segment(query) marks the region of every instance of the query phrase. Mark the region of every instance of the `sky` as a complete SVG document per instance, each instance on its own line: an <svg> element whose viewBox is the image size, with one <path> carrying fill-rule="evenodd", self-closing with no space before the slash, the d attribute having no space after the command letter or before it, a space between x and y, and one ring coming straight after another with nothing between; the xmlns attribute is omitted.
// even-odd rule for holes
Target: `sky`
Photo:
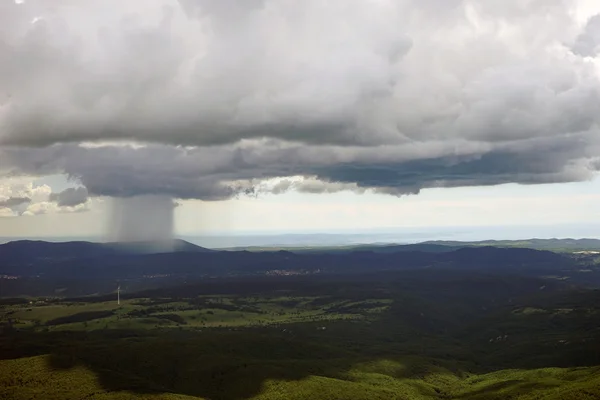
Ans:
<svg viewBox="0 0 600 400"><path fill-rule="evenodd" d="M588 0L304 0L88 0L0 0L0 237L103 236L112 240L142 240L211 233L272 232L353 232L380 229L433 229L464 226L539 227L526 232L542 237L553 226L569 226L569 236L590 235L590 227L600 220L600 113L600 2Z"/></svg>

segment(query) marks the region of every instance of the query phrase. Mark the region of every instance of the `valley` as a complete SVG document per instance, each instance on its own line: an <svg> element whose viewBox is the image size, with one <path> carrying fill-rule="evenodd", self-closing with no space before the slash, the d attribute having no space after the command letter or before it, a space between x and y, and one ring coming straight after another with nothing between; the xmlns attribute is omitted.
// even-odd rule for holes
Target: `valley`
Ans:
<svg viewBox="0 0 600 400"><path fill-rule="evenodd" d="M412 255L403 263L398 262L405 253L390 253L397 266L375 254L354 253L344 255L352 268L343 271L342 265L329 270L313 262L319 259L278 252L258 255L267 260L293 258L293 267L309 259L303 269L321 272L301 275L268 274L269 267L286 270L286 263L266 263L242 272L210 277L185 274L185 278L140 279L134 291L127 282L103 277L111 287L103 293L92 293L93 279L72 280L79 290L53 276L44 296L15 296L0 298L0 398L29 399L43 394L48 399L110 398L179 399L321 399L341 398L390 399L594 399L600 397L600 291L592 280L582 284L571 278L586 260L550 252L535 253L487 248L439 259L441 252ZM489 250L487 268L476 266L474 254L482 261ZM117 303L116 282L123 288ZM551 275L568 275L569 279L557 279ZM54 292L50 289L59 284L63 290ZM144 254L126 257L149 257Z"/></svg>

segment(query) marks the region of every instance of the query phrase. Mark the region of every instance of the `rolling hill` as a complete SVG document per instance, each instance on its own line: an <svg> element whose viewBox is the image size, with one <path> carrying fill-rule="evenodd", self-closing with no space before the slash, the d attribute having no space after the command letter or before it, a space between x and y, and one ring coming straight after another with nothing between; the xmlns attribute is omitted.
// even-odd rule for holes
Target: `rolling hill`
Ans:
<svg viewBox="0 0 600 400"><path fill-rule="evenodd" d="M32 241L26 240L14 241L0 245L0 263L5 265L24 264L30 264L36 262L58 262L67 260L122 255L155 254L169 252L209 252L213 251L179 239L171 241L127 242L97 243L81 241L63 242Z"/></svg>
<svg viewBox="0 0 600 400"><path fill-rule="evenodd" d="M459 247L478 247L483 246L506 247L528 248L542 250L569 252L580 251L600 251L600 239L592 239L588 238L576 239L567 238L563 239L535 239L515 240L491 240L464 242L458 241L429 241L421 244L442 246Z"/></svg>

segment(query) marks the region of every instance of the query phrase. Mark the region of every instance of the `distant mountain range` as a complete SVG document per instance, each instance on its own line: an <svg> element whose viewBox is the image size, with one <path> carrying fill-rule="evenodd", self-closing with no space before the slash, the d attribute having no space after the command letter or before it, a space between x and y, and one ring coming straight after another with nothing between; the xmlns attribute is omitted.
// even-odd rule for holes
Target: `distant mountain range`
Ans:
<svg viewBox="0 0 600 400"><path fill-rule="evenodd" d="M227 250L268 251L277 251L281 250L299 253L344 253L360 251L370 251L378 253L390 253L416 251L444 253L467 247L492 247L515 248L526 248L559 252L596 251L600 251L600 239L567 239L542 239L508 240L462 241L429 241L412 244L393 244L383 243L336 246L300 246L296 247L290 246L277 247L261 246L231 248Z"/></svg>
<svg viewBox="0 0 600 400"><path fill-rule="evenodd" d="M98 257L152 254L178 252L209 252L213 251L179 239L168 241L96 243L83 241L61 242L31 241L27 240L15 241L0 245L0 265L29 264L40 262L56 262L77 259L86 259Z"/></svg>
<svg viewBox="0 0 600 400"><path fill-rule="evenodd" d="M514 247L538 249L539 250L562 251L568 252L571 251L600 251L600 240L587 238L579 239L565 238L567 239L537 239L518 240L491 240L467 242L453 241L430 241L422 243L431 245L457 247L474 246Z"/></svg>
<svg viewBox="0 0 600 400"><path fill-rule="evenodd" d="M361 271L433 267L496 270L516 270L527 273L537 273L548 270L554 273L562 268L570 268L575 262L573 258L557 253L524 248L503 248L499 247L428 243L409 245L381 246L359 246L352 248L293 252L280 250L268 252L232 251L217 251L204 248L182 240L176 240L171 242L107 243L75 242L55 243L39 241L18 241L0 245L0 274L26 276L99 277L135 277L160 274L219 276L234 274L261 274L271 271L301 271L325 273L349 273Z"/></svg>
<svg viewBox="0 0 600 400"><path fill-rule="evenodd" d="M480 244L451 242L385 246L356 246L352 248L304 249L297 251L214 251L180 240L165 242L109 243L75 242L54 243L41 241L18 241L0 245L0 297L12 296L33 293L44 295L60 293L68 287L68 293L82 295L114 291L115 281L126 282L130 289L182 284L196 279L229 278L272 275L297 277L307 275L333 276L342 280L344 276L403 271L429 271L433 273L482 274L544 278L563 283L600 287L600 254L574 254L515 247L493 247Z"/></svg>

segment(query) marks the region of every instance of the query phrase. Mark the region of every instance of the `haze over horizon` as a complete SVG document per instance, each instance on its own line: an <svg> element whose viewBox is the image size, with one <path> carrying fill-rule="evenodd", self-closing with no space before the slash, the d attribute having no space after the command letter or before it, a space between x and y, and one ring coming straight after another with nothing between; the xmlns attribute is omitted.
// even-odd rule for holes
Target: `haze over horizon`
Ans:
<svg viewBox="0 0 600 400"><path fill-rule="evenodd" d="M542 2L453 0L347 0L294 2L286 0L92 0L86 1L0 0L0 237L103 236L117 240L164 239L176 236L249 231L325 231L413 227L426 229L500 226L523 236L541 236L547 227L571 225L561 236L593 236L594 221L600 220L600 115L600 3L591 0ZM520 227L542 226L528 235Z"/></svg>

